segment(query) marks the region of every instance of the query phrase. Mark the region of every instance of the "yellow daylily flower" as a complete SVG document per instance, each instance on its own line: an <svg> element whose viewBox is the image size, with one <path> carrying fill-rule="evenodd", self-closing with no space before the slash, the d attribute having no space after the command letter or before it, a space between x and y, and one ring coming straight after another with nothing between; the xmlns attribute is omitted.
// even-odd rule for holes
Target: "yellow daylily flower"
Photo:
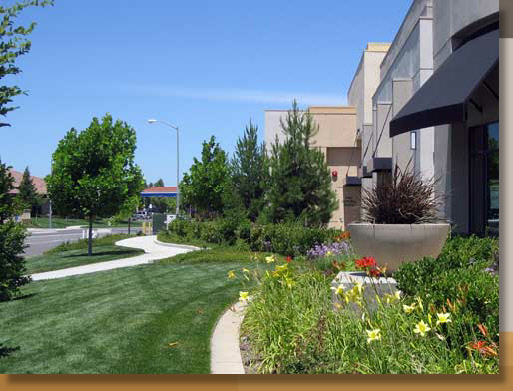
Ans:
<svg viewBox="0 0 513 391"><path fill-rule="evenodd" d="M364 289L363 284L359 283L355 285L354 284L353 288L346 293L344 295L344 299L347 303L352 302L361 305L362 295Z"/></svg>
<svg viewBox="0 0 513 391"><path fill-rule="evenodd" d="M411 305L407 305L403 304L403 309L405 313L409 314L415 310L416 304L417 303L412 303Z"/></svg>
<svg viewBox="0 0 513 391"><path fill-rule="evenodd" d="M421 299L420 297L416 297L417 302L419 306L418 308L419 308L422 313L424 310L423 304Z"/></svg>
<svg viewBox="0 0 513 391"><path fill-rule="evenodd" d="M364 289L363 284L361 282L357 282L355 287L352 288L354 289L356 288L358 294L361 295L363 293Z"/></svg>
<svg viewBox="0 0 513 391"><path fill-rule="evenodd" d="M450 314L448 313L437 313L438 321L437 319L436 325L452 322L450 318Z"/></svg>
<svg viewBox="0 0 513 391"><path fill-rule="evenodd" d="M343 285L339 285L338 287L331 287L330 289L335 291L334 293L339 296L343 296L344 292L344 290Z"/></svg>
<svg viewBox="0 0 513 391"><path fill-rule="evenodd" d="M295 284L293 280L291 278L287 277L285 280L286 284L289 289L293 289L292 288Z"/></svg>
<svg viewBox="0 0 513 391"><path fill-rule="evenodd" d="M250 292L244 291L240 291L239 294L239 300L242 302L246 302L248 301L249 293Z"/></svg>
<svg viewBox="0 0 513 391"><path fill-rule="evenodd" d="M382 339L381 338L380 329L375 329L371 330L366 330L368 336L367 341L367 343L371 343L373 341Z"/></svg>
<svg viewBox="0 0 513 391"><path fill-rule="evenodd" d="M421 336L425 336L426 333L432 329L422 320L415 326L414 332L421 335Z"/></svg>
<svg viewBox="0 0 513 391"><path fill-rule="evenodd" d="M275 262L275 258L274 255L270 255L272 256L267 256L265 259L267 263L271 263Z"/></svg>
<svg viewBox="0 0 513 391"><path fill-rule="evenodd" d="M331 256L333 254L332 251L327 251L326 255L329 256Z"/></svg>
<svg viewBox="0 0 513 391"><path fill-rule="evenodd" d="M387 294L385 294L386 302L388 304L393 303L400 300L400 291L398 290L397 289L393 295Z"/></svg>
<svg viewBox="0 0 513 391"><path fill-rule="evenodd" d="M236 275L234 270L232 270L228 272L228 277L229 279L233 279L236 278Z"/></svg>

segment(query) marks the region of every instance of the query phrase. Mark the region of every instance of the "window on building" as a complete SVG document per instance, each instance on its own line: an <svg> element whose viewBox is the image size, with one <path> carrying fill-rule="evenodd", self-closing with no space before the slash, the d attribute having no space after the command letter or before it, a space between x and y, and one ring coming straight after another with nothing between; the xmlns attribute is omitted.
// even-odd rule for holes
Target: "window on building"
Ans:
<svg viewBox="0 0 513 391"><path fill-rule="evenodd" d="M411 150L415 150L416 148L416 135L417 137L416 131L411 131L410 134L410 148Z"/></svg>
<svg viewBox="0 0 513 391"><path fill-rule="evenodd" d="M499 123L495 122L490 124L476 127L469 129L470 144L470 232L479 234L499 235Z"/></svg>
<svg viewBox="0 0 513 391"><path fill-rule="evenodd" d="M487 139L488 143L487 148L487 205L487 231L498 236L499 224L499 123L497 122L487 126Z"/></svg>

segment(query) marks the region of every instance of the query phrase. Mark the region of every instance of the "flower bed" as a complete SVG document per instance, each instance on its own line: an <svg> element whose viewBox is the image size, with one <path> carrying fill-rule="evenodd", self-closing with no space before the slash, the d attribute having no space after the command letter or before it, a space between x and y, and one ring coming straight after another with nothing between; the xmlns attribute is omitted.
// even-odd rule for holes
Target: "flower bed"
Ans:
<svg viewBox="0 0 513 391"><path fill-rule="evenodd" d="M338 261L329 269L318 267L323 262L295 259L287 263L276 262L273 270L262 273L251 271L261 282L257 289L249 293L253 297L242 326L242 337L254 357L253 370L262 373L499 373L498 302L498 276L485 269L494 259L494 251L499 245L490 239L458 238L449 240L441 256L452 267L446 275L441 274L434 279L435 284L420 286L415 281L418 275L428 279L430 265L427 259L414 263L416 272L401 269L396 278L404 290L403 294L393 294L376 297L377 309L370 310L363 291L374 288L355 285L351 290L335 286L333 291L342 299L335 309L331 299L330 286L334 272L342 268ZM376 268L370 259L358 261L358 266L370 272ZM460 276L454 289L450 289L452 274ZM328 252L317 248L315 252L329 258ZM353 304L361 308L358 313L352 310ZM345 265L356 268L357 264Z"/></svg>

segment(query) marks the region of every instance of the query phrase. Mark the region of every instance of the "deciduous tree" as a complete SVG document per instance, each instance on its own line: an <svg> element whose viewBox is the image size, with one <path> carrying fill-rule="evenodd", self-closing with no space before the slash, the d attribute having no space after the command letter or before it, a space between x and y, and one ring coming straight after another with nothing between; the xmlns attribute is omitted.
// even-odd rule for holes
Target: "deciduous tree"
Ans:
<svg viewBox="0 0 513 391"><path fill-rule="evenodd" d="M17 108L9 105L16 96L25 92L15 85L5 86L2 79L6 76L19 74L22 70L15 64L18 57L29 52L31 47L31 41L26 38L34 29L37 23L33 22L26 26L17 24L15 20L25 8L35 6L44 6L53 4L53 1L29 0L15 2L10 6L0 5L0 104L0 115L5 116L9 112ZM0 127L10 126L8 123L0 122Z"/></svg>
<svg viewBox="0 0 513 391"><path fill-rule="evenodd" d="M199 216L205 218L209 218L222 215L224 209L223 196L226 187L229 174L228 161L227 156L225 152L216 141L213 135L208 142L204 140L203 144L201 161L194 157L194 162L190 169L190 174L185 174L180 185L181 197L186 207L188 205L194 208Z"/></svg>
<svg viewBox="0 0 513 391"><path fill-rule="evenodd" d="M119 120L113 122L112 117L108 114L100 121L95 117L88 128L79 133L75 129L71 129L59 143L52 160L52 173L46 179L49 193L56 211L64 215L72 215L89 219L89 237L88 254L92 256L92 231L94 219L98 217L110 217L118 213L132 197L138 196L143 187L143 179L140 169L134 162L134 154L136 147L136 134L134 129L126 123Z"/></svg>

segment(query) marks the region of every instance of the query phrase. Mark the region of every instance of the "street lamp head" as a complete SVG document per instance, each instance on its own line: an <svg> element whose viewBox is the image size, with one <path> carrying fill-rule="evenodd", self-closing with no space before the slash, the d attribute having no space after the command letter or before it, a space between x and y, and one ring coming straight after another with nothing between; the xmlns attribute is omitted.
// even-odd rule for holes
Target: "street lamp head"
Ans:
<svg viewBox="0 0 513 391"><path fill-rule="evenodd" d="M157 120L155 119L149 119L147 120L149 124L152 124L157 122Z"/></svg>

